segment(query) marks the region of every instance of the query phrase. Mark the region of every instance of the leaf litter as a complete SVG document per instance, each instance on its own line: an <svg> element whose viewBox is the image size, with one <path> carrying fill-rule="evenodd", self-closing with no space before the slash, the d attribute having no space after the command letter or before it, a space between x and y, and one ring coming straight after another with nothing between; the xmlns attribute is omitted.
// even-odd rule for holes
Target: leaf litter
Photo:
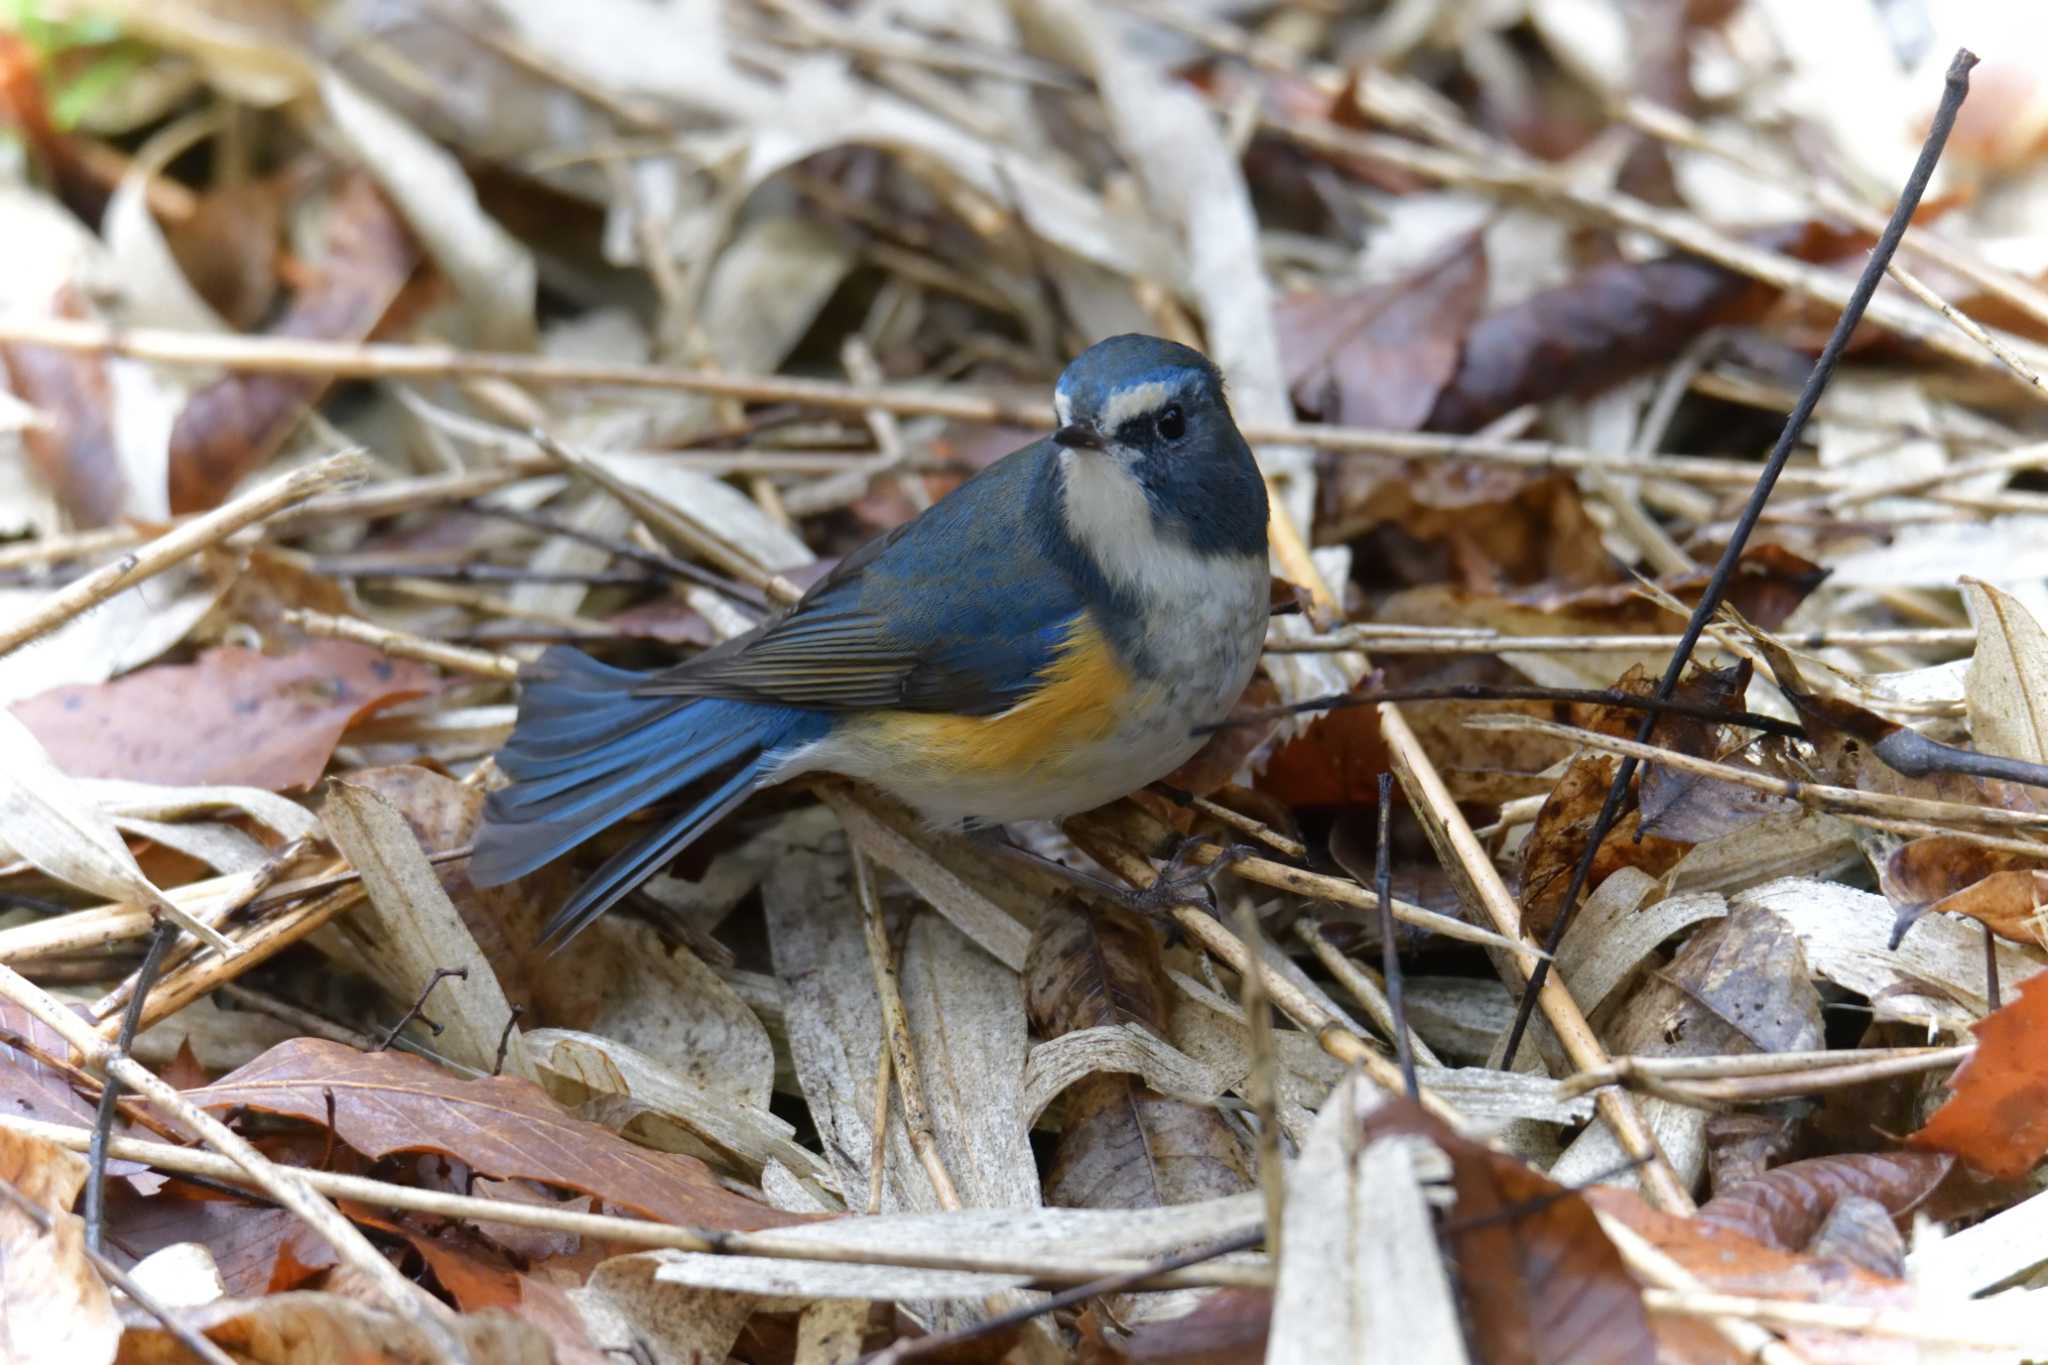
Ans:
<svg viewBox="0 0 2048 1365"><path fill-rule="evenodd" d="M948 6L365 5L213 6L18 4L0 22L0 226L16 255L0 286L0 660L0 1178L0 1323L10 1360L174 1360L203 1339L252 1359L849 1361L921 1342L1016 1361L2038 1358L2048 1227L2040 1218L2048 654L2040 551L2044 281L2041 33L1989 3L1918 7L1927 40L1845 7L1823 34L1792 0L1378 7ZM1063 358L1122 329L1193 340L1216 357L1277 496L1275 626L1243 717L1167 788L1022 839L1122 877L1243 843L1259 854L1161 933L843 786L765 793L555 958L536 928L616 838L507 887L477 889L464 871L523 662L561 641L636 667L716 643L1039 428ZM1985 59L1958 135L1898 259L1991 338L1881 289L1599 848L1579 907L1562 903L1650 689L1923 134L1949 52L1966 41ZM74 1024L110 1045L140 984L138 1055L179 1088L119 1098L106 1211L81 1197L106 1058L78 1056ZM1534 944L1576 912L1518 1069L1497 1069ZM329 1233L252 1191L294 1170L339 1201ZM1373 897L1379 773L1391 770L1390 922ZM201 1186L175 1174L200 1130L243 1175ZM1279 719L1272 707L1393 691L1447 697ZM251 492L357 446L366 477ZM1419 1039L1419 1101L1402 1097L1386 1039L1404 1021ZM1482 944L1432 931L1416 906L1505 934ZM158 917L198 926L139 974ZM867 904L851 857L882 870Z"/></svg>

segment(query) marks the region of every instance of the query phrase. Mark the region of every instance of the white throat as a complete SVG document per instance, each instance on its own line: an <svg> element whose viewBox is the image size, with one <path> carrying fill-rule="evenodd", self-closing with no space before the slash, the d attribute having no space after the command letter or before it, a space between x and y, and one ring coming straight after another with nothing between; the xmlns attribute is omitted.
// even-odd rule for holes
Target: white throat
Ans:
<svg viewBox="0 0 2048 1365"><path fill-rule="evenodd" d="M1161 536L1142 486L1119 466L1116 451L1063 450L1060 457L1065 483L1062 513L1067 531L1113 584L1147 601L1172 600L1199 589L1210 570L1203 557L1191 548Z"/></svg>

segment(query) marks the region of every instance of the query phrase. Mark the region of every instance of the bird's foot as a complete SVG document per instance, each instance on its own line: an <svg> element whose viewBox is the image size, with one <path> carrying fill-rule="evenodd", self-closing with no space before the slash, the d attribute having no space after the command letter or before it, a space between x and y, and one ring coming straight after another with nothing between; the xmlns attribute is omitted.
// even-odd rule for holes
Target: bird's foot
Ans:
<svg viewBox="0 0 2048 1365"><path fill-rule="evenodd" d="M1169 912L1183 905L1198 905L1214 913L1216 906L1212 882L1223 870L1256 851L1248 846L1226 845L1207 864L1195 864L1194 855L1206 842L1193 836L1180 841L1167 865L1148 887L1128 887L1086 870L1070 866L1013 843L999 827L973 832L969 836L991 853L1047 873L1101 902L1164 922L1170 941L1178 939L1178 930Z"/></svg>

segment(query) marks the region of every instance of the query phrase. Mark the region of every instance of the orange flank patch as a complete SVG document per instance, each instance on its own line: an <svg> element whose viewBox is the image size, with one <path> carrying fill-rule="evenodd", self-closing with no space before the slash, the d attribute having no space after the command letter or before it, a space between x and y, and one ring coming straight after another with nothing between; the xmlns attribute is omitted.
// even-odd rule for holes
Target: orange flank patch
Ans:
<svg viewBox="0 0 2048 1365"><path fill-rule="evenodd" d="M883 746L916 756L916 762L943 770L1002 773L1057 766L1068 752L1108 739L1119 721L1122 701L1133 684L1131 676L1097 628L1084 617L1077 620L1040 687L1025 700L998 714L981 716L896 712L876 719L874 737Z"/></svg>

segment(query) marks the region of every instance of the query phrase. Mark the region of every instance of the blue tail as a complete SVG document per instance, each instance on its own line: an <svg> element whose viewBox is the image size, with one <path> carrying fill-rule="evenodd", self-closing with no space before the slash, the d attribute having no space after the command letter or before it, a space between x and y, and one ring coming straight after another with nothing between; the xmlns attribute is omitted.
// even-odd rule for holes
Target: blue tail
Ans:
<svg viewBox="0 0 2048 1365"><path fill-rule="evenodd" d="M578 650L559 646L548 650L522 688L518 722L497 763L514 782L490 795L469 866L471 879L481 887L502 884L547 864L651 802L737 764L722 783L687 810L610 858L546 923L543 939L566 942L745 799L790 750L823 736L830 720L822 713L730 700L637 695L635 690L650 675L601 664Z"/></svg>

